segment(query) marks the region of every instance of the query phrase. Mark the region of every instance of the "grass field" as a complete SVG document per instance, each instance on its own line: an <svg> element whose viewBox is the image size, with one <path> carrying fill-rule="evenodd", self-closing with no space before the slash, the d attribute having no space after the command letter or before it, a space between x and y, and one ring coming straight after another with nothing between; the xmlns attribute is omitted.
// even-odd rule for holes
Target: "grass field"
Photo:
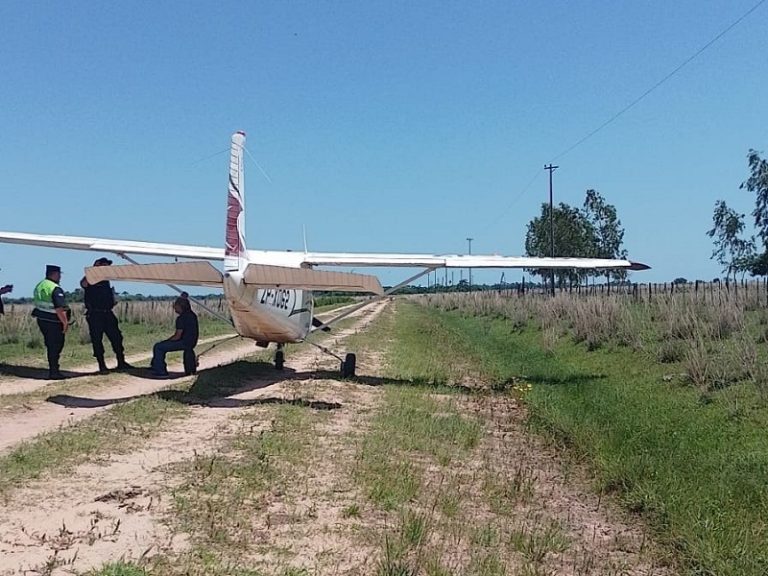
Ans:
<svg viewBox="0 0 768 576"><path fill-rule="evenodd" d="M532 386L526 397L532 425L588 462L595 475L597 490L617 494L627 510L650 522L659 538L686 569L695 574L759 575L768 570L768 525L768 445L765 441L768 407L766 403L765 338L766 310L736 297L717 306L696 301L689 296L648 304L613 299L513 301L486 296L430 299L426 304L438 307L419 312L438 324L437 332L459 334L469 357L478 358L477 368L490 374L499 387L522 381Z"/></svg>
<svg viewBox="0 0 768 576"><path fill-rule="evenodd" d="M118 410L35 440L0 458L4 496L12 507L15 495L44 478L55 484L62 471L77 478L79 464L122 451L159 450L170 429L187 430L190 455L169 452L161 489L151 497L167 504L152 514L177 546L165 544L123 556L112 556L86 573L93 575L269 575L374 574L378 576L435 576L681 574L765 574L768 452L764 439L766 404L755 369L732 374L713 367L697 373L702 358L691 355L702 347L719 365L748 353L763 357L761 310L736 301L725 311L691 309L695 302L655 303L652 308L621 301L578 302L544 298L522 301L466 295L398 300L364 330L356 330L335 348L358 352L360 378L346 382L331 375L337 361L322 356L310 361L306 350L290 354L287 361L302 363L304 372L263 389L257 400L228 405L230 413L205 409L206 401L253 389L254 378L271 379L272 369L256 359L213 370L180 387L123 405ZM50 562L62 568L68 561L61 552ZM693 328L678 321L693 317ZM743 343L748 333L754 348Z"/></svg>

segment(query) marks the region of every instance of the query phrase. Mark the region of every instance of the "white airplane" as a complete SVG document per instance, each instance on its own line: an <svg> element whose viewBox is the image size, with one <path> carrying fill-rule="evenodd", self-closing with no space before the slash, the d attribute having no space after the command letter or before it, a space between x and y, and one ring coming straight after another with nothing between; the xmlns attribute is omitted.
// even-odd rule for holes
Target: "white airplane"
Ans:
<svg viewBox="0 0 768 576"><path fill-rule="evenodd" d="M225 243L222 248L9 232L0 232L0 242L18 244L113 253L132 263L126 265L91 267L85 268L86 279L92 284L103 280L130 281L166 284L180 292L175 285L216 287L223 289L233 325L239 335L253 340L261 347L276 342L275 366L282 369L284 361L283 344L303 342L314 331L324 329L359 309L388 296L404 286L435 270L443 268L471 268L610 269L646 270L649 266L626 260L606 259L517 257L490 255L436 255L368 253L332 253L248 250L245 243L244 158L245 132L236 132L231 139L231 145ZM335 291L369 293L375 297L347 309L329 321L323 322L313 317L313 291ZM385 291L375 276L334 271L318 270L318 266L367 267L400 267L423 268L418 273ZM149 255L177 258L175 263L139 264L128 255ZM348 353L344 359L323 348L341 361L342 376L354 376L356 358ZM213 265L211 261L223 262L223 271Z"/></svg>

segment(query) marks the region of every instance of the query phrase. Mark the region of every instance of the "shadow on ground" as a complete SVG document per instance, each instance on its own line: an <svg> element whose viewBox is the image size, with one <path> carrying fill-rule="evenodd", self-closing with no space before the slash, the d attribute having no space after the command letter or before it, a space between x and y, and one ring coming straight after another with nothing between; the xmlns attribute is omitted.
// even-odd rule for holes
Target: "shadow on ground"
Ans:
<svg viewBox="0 0 768 576"><path fill-rule="evenodd" d="M277 371L271 363L248 360L239 360L231 364L201 370L192 381L180 374L170 377L168 388L153 393L109 398L98 398L60 394L48 397L45 401L68 408L100 408L132 401L139 398L154 397L187 405L217 408L238 408L265 404L288 403L320 410L331 410L340 408L341 404L318 401L309 401L301 399L288 399L275 396L252 399L237 398L237 396L250 392L267 388L279 382L289 381L296 382L322 380L332 380L354 385L375 386L392 385L429 387L437 392L453 393L457 392L476 393L478 390L460 386L449 386L439 382L432 382L425 379L402 380L372 376L361 376L343 379L337 371L317 370L298 372L289 368ZM127 373L142 372L141 377L151 377L144 371L137 369Z"/></svg>
<svg viewBox="0 0 768 576"><path fill-rule="evenodd" d="M4 363L0 363L0 375L21 378L37 380L49 380L48 375L49 372L47 368L42 368ZM83 372L67 370L62 370L62 373L68 378L83 377L97 375L99 371Z"/></svg>
<svg viewBox="0 0 768 576"><path fill-rule="evenodd" d="M69 408L100 408L132 401L139 398L154 397L191 406L204 406L214 408L239 408L257 405L285 403L299 405L320 410L332 410L342 407L336 403L282 398L277 396L256 398L237 398L242 394L267 388L279 382L289 381L294 382L322 380L331 380L348 384L376 387L385 385L429 388L436 393L453 394L459 393L469 395L495 393L502 393L521 379L512 379L490 389L470 387L422 378L398 379L366 375L343 379L337 371L317 370L298 372L290 368L277 371L271 363L244 359L226 365L204 369L191 378L178 373L169 378L169 387L153 393L111 398L95 398L60 394L48 397L45 401ZM552 385L564 385L591 382L606 376L598 374L574 374L562 377L527 376L521 380L529 382ZM152 378L147 369L133 369L127 373L139 377Z"/></svg>

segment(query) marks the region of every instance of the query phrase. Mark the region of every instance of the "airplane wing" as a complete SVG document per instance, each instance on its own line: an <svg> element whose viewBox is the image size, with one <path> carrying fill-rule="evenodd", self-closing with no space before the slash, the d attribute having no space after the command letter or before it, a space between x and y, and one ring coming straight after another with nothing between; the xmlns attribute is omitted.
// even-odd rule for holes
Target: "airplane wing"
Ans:
<svg viewBox="0 0 768 576"><path fill-rule="evenodd" d="M0 243L27 245L76 250L83 250L121 254L149 255L212 260L224 260L224 248L216 248L134 241L113 240L97 238L34 234L0 231Z"/></svg>
<svg viewBox="0 0 768 576"><path fill-rule="evenodd" d="M625 268L631 270L645 270L651 268L644 264L627 260L613 259L525 257L490 255L444 255L337 253L306 253L302 263L311 265L364 267L415 267L438 268L537 268L592 269Z"/></svg>
<svg viewBox="0 0 768 576"><path fill-rule="evenodd" d="M623 268L636 271L650 269L647 265L627 260L582 258L547 258L489 255L431 255L427 254L300 252L264 250L248 250L250 262L268 265L290 267L313 266L461 268L535 268L594 269ZM33 234L0 231L0 243L6 243L123 254L146 255L224 261L224 252L222 248L83 237Z"/></svg>
<svg viewBox="0 0 768 576"><path fill-rule="evenodd" d="M378 279L374 276L342 272L254 264L250 264L246 267L243 279L245 284L258 286L260 288L272 288L305 289L319 291L339 291L372 293L380 296L384 291Z"/></svg>
<svg viewBox="0 0 768 576"><path fill-rule="evenodd" d="M85 268L85 274L87 281L92 285L104 280L129 281L164 284L181 284L187 286L198 286L221 287L223 281L221 272L208 261L194 261L190 262L149 264L136 264L109 266L94 266Z"/></svg>

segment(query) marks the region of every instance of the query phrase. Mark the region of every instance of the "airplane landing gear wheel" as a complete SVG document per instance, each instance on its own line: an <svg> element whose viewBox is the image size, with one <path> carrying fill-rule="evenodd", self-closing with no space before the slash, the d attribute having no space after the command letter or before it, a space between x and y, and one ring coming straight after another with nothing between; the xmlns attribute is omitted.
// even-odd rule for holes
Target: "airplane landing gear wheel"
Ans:
<svg viewBox="0 0 768 576"><path fill-rule="evenodd" d="M352 353L348 353L345 358L341 365L341 376L345 378L355 377L356 360L356 356Z"/></svg>
<svg viewBox="0 0 768 576"><path fill-rule="evenodd" d="M284 366L284 353L282 349L278 348L275 354L275 358L274 360L276 370L283 370Z"/></svg>

